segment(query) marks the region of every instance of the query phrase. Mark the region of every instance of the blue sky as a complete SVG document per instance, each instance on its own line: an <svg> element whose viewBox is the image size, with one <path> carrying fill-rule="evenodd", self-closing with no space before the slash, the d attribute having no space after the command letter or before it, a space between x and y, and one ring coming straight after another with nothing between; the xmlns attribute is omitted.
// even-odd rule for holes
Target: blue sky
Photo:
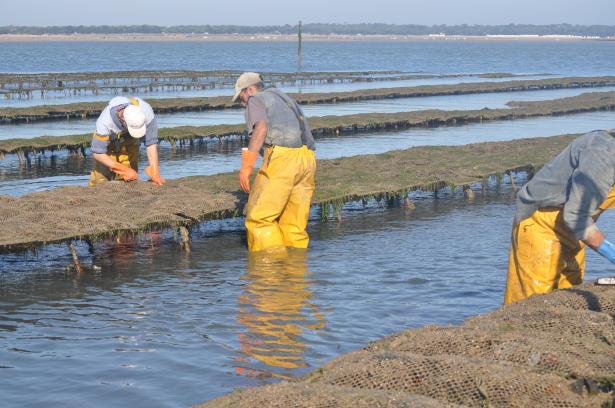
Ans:
<svg viewBox="0 0 615 408"><path fill-rule="evenodd" d="M518 23L541 24L559 23L615 25L615 0L399 0L311 0L301 1L283 0L233 1L191 0L104 0L100 1L84 0L0 0L0 25L63 25L144 24L167 25L192 24L232 24L247 25L292 24L300 20L307 22L380 22L398 24L499 24Z"/></svg>

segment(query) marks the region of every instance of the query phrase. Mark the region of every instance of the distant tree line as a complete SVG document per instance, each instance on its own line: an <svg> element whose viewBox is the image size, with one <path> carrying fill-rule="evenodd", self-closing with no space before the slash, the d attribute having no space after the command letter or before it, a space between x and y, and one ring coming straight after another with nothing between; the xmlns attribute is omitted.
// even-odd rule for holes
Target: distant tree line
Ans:
<svg viewBox="0 0 615 408"><path fill-rule="evenodd" d="M398 25L375 23L349 24L329 24L313 23L303 25L303 33L323 35L334 34L354 35L358 34L367 35L423 35L436 34L477 36L486 35L557 35L598 36L602 37L615 36L615 26L599 25L583 25L561 24L539 25L518 24L498 25L434 25L430 26L420 25ZM0 27L0 34L32 34L36 35L53 34L183 34L296 34L298 29L297 25L287 25L273 26L206 25L157 26L153 25L124 25L112 26L108 25L94 26L50 26L46 27L30 26L8 26Z"/></svg>

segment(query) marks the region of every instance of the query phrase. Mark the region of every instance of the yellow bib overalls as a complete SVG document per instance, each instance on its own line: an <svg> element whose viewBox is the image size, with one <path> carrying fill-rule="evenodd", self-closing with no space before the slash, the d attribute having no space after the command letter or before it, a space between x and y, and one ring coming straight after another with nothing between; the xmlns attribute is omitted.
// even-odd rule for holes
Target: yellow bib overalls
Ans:
<svg viewBox="0 0 615 408"><path fill-rule="evenodd" d="M508 273L504 301L505 305L523 299L536 294L543 294L558 289L568 288L582 283L585 270L585 245L574 237L564 223L562 209L554 207L536 210L530 217L513 226L510 248ZM606 209L615 208L615 187L613 187L606 198L594 215L595 219Z"/></svg>
<svg viewBox="0 0 615 408"><path fill-rule="evenodd" d="M107 152L108 157L112 160L138 171L140 139L133 138L127 132L120 132L112 136L101 136L94 132L94 138L105 141L109 141ZM115 180L122 180L121 176L116 174L106 166L94 159L93 168L90 175L89 186L93 186L100 183ZM129 98L132 104L138 106L139 104L138 100L134 98Z"/></svg>

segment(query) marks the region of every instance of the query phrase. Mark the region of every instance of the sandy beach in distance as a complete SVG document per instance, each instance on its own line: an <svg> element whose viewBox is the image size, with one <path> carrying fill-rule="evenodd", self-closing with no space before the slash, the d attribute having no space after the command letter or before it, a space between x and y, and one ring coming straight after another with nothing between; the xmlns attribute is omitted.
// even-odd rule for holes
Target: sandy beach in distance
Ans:
<svg viewBox="0 0 615 408"><path fill-rule="evenodd" d="M27 35L1 34L0 42L62 41L297 41L297 35L261 34L250 35L236 34L213 35L209 34L83 34L61 35ZM477 41L586 41L614 41L615 37L573 36L569 35L498 35L476 36L446 35L440 34L420 35L321 35L303 34L304 41L462 41L466 40Z"/></svg>

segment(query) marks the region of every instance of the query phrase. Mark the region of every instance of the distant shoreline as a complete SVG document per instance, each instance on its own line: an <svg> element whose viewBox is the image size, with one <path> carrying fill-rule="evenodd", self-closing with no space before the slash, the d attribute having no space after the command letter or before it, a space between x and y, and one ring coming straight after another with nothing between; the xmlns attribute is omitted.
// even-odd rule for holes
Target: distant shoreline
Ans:
<svg viewBox="0 0 615 408"><path fill-rule="evenodd" d="M59 41L99 41L103 42L110 41L158 41L181 42L185 41L202 42L235 41L276 42L297 42L297 35L261 34L248 35L244 34L121 34L92 34L52 35L0 34L0 42ZM615 37L578 36L566 35L494 35L478 36L456 35L358 35L323 35L303 34L304 41L615 41Z"/></svg>

